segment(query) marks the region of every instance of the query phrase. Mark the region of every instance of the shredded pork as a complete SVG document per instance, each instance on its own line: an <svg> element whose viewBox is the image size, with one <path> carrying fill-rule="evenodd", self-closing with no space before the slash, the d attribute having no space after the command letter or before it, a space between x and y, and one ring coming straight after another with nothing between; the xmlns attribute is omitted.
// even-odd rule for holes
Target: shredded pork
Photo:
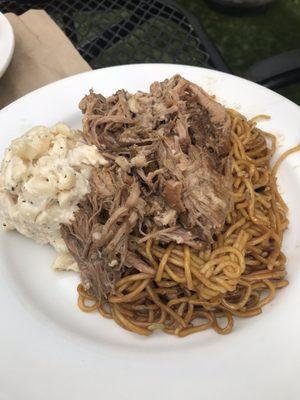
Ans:
<svg viewBox="0 0 300 400"><path fill-rule="evenodd" d="M134 270L151 274L155 271L137 254L136 247L151 237L163 244L171 242L184 243L196 249L200 249L221 231L231 204L231 167L228 155L230 148L230 119L224 107L218 103L198 86L177 75L161 83L155 82L151 85L149 93L138 92L132 95L121 89L108 99L92 91L79 102L83 115L83 136L89 144L95 144L110 164L94 170L91 181L91 191L81 203L72 223L61 227L63 236L68 248L78 263L84 285L91 293L99 298L113 293L117 280Z"/></svg>

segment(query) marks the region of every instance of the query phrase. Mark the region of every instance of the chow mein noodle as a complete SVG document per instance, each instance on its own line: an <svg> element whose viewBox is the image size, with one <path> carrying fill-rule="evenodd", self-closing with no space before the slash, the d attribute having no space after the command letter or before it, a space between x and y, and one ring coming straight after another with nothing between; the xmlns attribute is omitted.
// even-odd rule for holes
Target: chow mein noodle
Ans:
<svg viewBox="0 0 300 400"><path fill-rule="evenodd" d="M78 287L78 304L81 310L88 312L98 310L102 316L113 319L123 328L142 335L147 335L159 328L166 333L182 337L211 328L220 334L227 334L233 329L233 317L252 317L261 313L263 307L273 299L277 290L288 285L286 277L286 258L281 249L284 231L288 228L287 207L278 191L276 180L276 173L282 160L291 153L300 150L299 145L279 157L272 170L270 161L276 149L276 139L274 135L261 131L256 125L256 120L267 116L259 116L249 121L234 110L228 110L232 124L231 140L232 146L229 156L232 161L233 179L232 207L227 216L224 229L205 250L197 251L188 246L171 243L167 247L150 238L145 243L141 240L137 250L142 260L155 270L154 274L138 272L121 278L116 285L116 292L106 301L99 301L85 291L81 283Z"/></svg>

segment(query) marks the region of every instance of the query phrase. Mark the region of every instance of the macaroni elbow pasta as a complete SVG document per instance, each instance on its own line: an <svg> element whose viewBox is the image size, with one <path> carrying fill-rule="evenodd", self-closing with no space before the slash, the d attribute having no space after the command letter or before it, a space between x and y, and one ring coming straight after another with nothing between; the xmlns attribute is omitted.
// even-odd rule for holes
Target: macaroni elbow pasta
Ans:
<svg viewBox="0 0 300 400"><path fill-rule="evenodd" d="M60 233L60 224L70 222L80 200L90 191L89 180L92 166L105 165L107 162L94 146L87 145L82 139L80 132L69 128L66 124L58 123L52 129L42 126L36 126L19 138L13 140L6 150L0 173L0 202L2 206L0 210L0 221L4 229L9 230L15 229L24 235L35 240L40 243L50 243L58 253L53 265L55 269L73 270L78 271L78 267L74 259L68 252Z"/></svg>

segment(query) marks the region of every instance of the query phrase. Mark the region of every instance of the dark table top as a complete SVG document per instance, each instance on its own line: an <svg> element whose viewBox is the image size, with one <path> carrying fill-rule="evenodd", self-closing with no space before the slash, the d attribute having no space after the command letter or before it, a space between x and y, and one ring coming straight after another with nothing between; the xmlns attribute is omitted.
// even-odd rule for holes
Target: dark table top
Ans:
<svg viewBox="0 0 300 400"><path fill-rule="evenodd" d="M85 59L95 68L131 63L150 62L178 63L213 68L243 76L252 64L269 56L299 47L300 39L300 0L279 0L269 6L251 10L232 9L213 6L210 0L177 0L177 4L171 0L0 0L0 11L5 12L11 11L19 14L31 8L41 8L46 10L65 32ZM294 83L277 90L300 105L300 83Z"/></svg>

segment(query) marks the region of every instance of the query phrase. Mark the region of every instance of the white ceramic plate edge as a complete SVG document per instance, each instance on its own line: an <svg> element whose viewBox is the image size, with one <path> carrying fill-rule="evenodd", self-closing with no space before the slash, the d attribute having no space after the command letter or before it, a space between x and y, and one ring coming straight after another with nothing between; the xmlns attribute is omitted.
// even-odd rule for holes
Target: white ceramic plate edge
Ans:
<svg viewBox="0 0 300 400"><path fill-rule="evenodd" d="M0 346L5 357L0 363L0 399L59 399L68 398L79 399L97 395L106 399L134 399L188 398L193 400L202 397L206 399L248 399L271 400L295 399L300 387L296 378L299 365L299 340L295 341L300 326L296 319L293 325L296 329L288 336L278 320L278 333L276 334L277 321L290 299L295 307L295 286L299 281L299 274L295 272L291 281L291 287L285 292L280 293L280 298L258 319L244 320L242 325L227 337L220 337L211 332L204 336L194 336L185 341L177 340L171 351L165 353L164 348L170 341L168 336L161 337L158 341L162 351L153 351L154 338L146 339L139 355L134 347L134 339L128 339L127 361L124 351L122 357L117 357L118 347L110 354L101 354L101 343L96 343L100 350L88 347L72 336L57 335L58 331L42 319L34 321L38 314L31 314L25 306L19 304L18 309L23 311L23 315L15 315L5 308L22 301L23 297L11 298L15 294L7 290L0 294L2 317L0 332L15 334L11 338L3 335ZM84 94L86 87L85 81L91 82L104 76L125 77L124 87L130 86L132 82L139 75L138 86L142 81L142 71L150 76L168 77L178 70L184 77L198 76L201 82L217 79L229 82L232 91L253 88L249 93L255 93L256 97L246 101L250 104L261 102L274 113L275 121L281 111L286 119L289 109L297 122L287 125L286 133L291 132L291 128L300 128L299 107L282 97L255 84L229 75L193 67L161 64L157 65L136 65L110 68L86 73L57 82L31 93L0 111L0 130L5 126L7 137L1 137L1 148L14 135L19 135L28 122L43 123L30 111L43 96L55 98L68 89L72 99L77 99L77 92L72 85L80 85ZM37 108L39 115L48 125L47 110ZM61 115L67 115L70 109L73 114L76 107L67 105ZM247 110L250 116L263 108L259 106ZM19 112L23 115L32 113L25 125ZM290 138L287 145L291 146L295 140L299 140L300 129L296 138ZM87 315L82 315L83 324L94 317ZM263 340L264 346L259 354L256 350ZM4 324L5 320L14 329L14 333ZM55 311L59 311L60 305L58 301L55 305ZM289 340L294 344L293 353L289 345ZM288 355L282 358L279 366L278 357ZM2 280L0 288L6 283ZM239 102L239 93L235 96ZM53 105L55 111L59 106ZM23 251L28 243L24 243Z"/></svg>
<svg viewBox="0 0 300 400"><path fill-rule="evenodd" d="M11 61L13 54L15 45L15 41L13 29L10 23L6 17L0 12L0 78L5 72L7 68Z"/></svg>

